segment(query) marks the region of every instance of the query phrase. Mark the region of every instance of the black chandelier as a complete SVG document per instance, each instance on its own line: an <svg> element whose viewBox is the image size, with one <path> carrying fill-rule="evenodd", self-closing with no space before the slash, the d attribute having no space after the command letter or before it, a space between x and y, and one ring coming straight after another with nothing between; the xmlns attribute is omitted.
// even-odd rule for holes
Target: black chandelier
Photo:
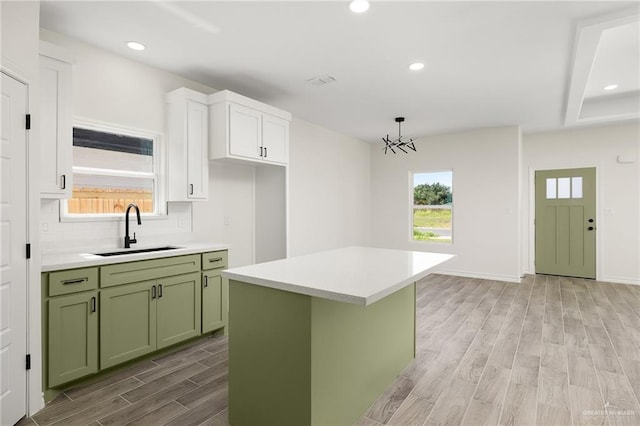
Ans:
<svg viewBox="0 0 640 426"><path fill-rule="evenodd" d="M401 124L406 119L403 117L396 117L394 121L398 123L398 138L394 140L390 140L389 135L382 139L385 144L384 151L386 155L389 149L394 154L396 154L396 148L405 153L409 153L405 148L411 149L416 152L414 141L412 138L403 137L401 134Z"/></svg>

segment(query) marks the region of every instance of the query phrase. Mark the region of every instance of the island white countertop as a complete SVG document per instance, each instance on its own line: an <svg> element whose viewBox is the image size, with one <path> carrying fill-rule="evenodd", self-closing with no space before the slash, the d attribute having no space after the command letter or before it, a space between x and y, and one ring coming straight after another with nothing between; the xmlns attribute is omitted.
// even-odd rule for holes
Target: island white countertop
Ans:
<svg viewBox="0 0 640 426"><path fill-rule="evenodd" d="M364 247L349 247L231 269L222 271L223 277L238 281L281 290L337 301L363 305L369 305L425 277L441 264L455 257L456 255L446 254L386 249Z"/></svg>
<svg viewBox="0 0 640 426"><path fill-rule="evenodd" d="M87 267L110 264L168 257L178 256L213 251L226 250L230 248L230 244L224 244L204 242L182 242L177 244L157 244L153 246L137 246L130 249L117 248L109 249L84 250L80 249L59 250L43 253L41 257L41 271L44 272L67 269ZM95 253L111 252L116 251L132 251L157 247L166 246L177 247L174 249L161 251L138 253L125 254L113 256L101 256Z"/></svg>

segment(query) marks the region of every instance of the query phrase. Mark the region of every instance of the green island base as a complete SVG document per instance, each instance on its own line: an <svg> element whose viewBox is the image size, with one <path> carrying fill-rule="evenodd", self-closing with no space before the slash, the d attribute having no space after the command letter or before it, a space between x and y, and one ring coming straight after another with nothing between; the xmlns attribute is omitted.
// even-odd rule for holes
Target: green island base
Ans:
<svg viewBox="0 0 640 426"><path fill-rule="evenodd" d="M352 425L384 390L415 357L415 284L410 285L368 306L341 302L230 280L229 295L229 419L232 426L253 425Z"/></svg>

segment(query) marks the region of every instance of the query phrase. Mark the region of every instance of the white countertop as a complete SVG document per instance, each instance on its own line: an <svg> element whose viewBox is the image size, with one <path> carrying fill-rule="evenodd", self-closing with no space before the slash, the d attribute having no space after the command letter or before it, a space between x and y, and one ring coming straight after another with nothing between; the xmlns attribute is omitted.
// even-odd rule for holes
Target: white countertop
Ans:
<svg viewBox="0 0 640 426"><path fill-rule="evenodd" d="M364 305L369 305L425 277L441 264L455 257L456 255L362 247L348 247L323 252L226 270L222 272L223 276L234 280L291 292L343 302Z"/></svg>
<svg viewBox="0 0 640 426"><path fill-rule="evenodd" d="M135 246L130 249L117 248L111 249L81 250L77 249L61 251L55 251L43 253L41 257L41 271L46 272L50 271L94 266L142 260L177 256L211 251L226 250L230 248L230 244L225 244L201 242L182 242L177 244L169 244L149 246ZM136 250L156 247L167 246L176 247L176 249L153 252L125 254L114 256L100 256L94 253L99 253L117 251Z"/></svg>

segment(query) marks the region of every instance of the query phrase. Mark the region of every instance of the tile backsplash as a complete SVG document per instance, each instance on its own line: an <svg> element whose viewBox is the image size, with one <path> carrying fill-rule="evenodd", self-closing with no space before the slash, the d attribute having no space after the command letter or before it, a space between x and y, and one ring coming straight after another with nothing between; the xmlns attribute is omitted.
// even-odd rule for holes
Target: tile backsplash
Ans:
<svg viewBox="0 0 640 426"><path fill-rule="evenodd" d="M60 221L59 200L42 199L41 204L41 221L40 234L41 248L43 252L67 249L105 249L122 247L125 231L124 212L121 220L85 221ZM137 225L134 212L130 216L130 235L136 234L139 246L146 246L160 244L173 244L193 239L192 228L192 208L191 203L168 203L168 216L161 218L142 218L142 226Z"/></svg>

